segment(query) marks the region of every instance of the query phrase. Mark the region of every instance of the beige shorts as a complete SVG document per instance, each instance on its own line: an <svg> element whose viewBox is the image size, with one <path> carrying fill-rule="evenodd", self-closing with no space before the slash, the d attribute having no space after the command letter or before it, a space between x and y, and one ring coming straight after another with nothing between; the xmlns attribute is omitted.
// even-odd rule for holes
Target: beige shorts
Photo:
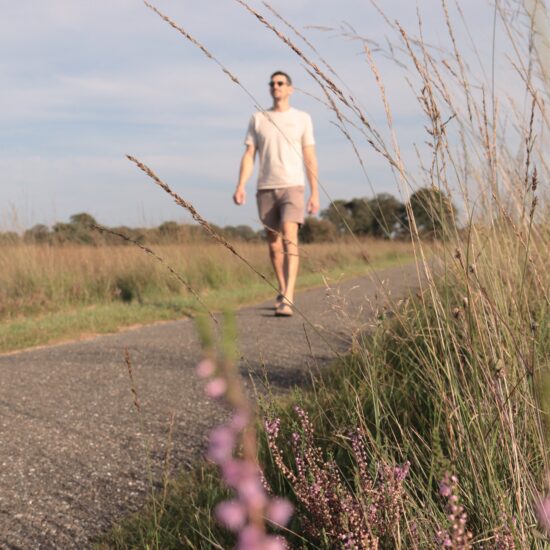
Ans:
<svg viewBox="0 0 550 550"><path fill-rule="evenodd" d="M281 226L283 222L295 222L301 225L304 221L304 212L305 204L304 200L305 190L305 186L294 186L290 187L269 189L261 189L257 191L257 202L260 219L266 227L277 231L281 231Z"/></svg>

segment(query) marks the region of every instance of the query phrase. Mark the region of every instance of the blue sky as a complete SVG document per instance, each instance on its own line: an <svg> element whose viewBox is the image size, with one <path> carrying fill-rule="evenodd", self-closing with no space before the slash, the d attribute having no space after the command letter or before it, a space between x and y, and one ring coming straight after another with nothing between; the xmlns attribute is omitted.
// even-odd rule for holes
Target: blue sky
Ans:
<svg viewBox="0 0 550 550"><path fill-rule="evenodd" d="M40 222L50 225L84 210L106 225L156 225L166 220L189 221L189 217L125 158L126 153L139 157L212 222L222 225L243 223L258 227L253 195L256 178L248 183L248 204L239 208L231 204L247 123L254 108L253 102L211 61L137 0L23 0L3 3L0 36L0 227L21 229ZM195 36L235 74L266 108L270 105L267 83L273 69L284 69L292 75L298 88L319 96L317 86L304 71L298 57L233 0L157 0L156 5ZM337 31L322 31L305 26L339 27L348 22L358 34L378 42L396 38L369 2L360 0L275 0L270 4L304 33L335 68L376 124L384 128L383 109L359 43ZM309 95L296 91L292 104L313 114L322 184L333 199L372 195L373 190L364 177L350 147L333 124L334 116ZM414 158L413 143L422 144L426 137L418 107L404 79L404 72L391 62L377 56L391 101L395 123L406 160ZM476 0L461 0L470 32L489 64L491 39L492 6ZM419 0L426 40L435 46L450 47L438 0ZM375 192L400 194L383 160L358 141ZM386 0L383 4L388 14L416 34L416 7L413 1ZM459 41L469 50L469 38L453 4L449 2ZM260 1L250 4L269 14ZM322 207L329 200L322 196Z"/></svg>

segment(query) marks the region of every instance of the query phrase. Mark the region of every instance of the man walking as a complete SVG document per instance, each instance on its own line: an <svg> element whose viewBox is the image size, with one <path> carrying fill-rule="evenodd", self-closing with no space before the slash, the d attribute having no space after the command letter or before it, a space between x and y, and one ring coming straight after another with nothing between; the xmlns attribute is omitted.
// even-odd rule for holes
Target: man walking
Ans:
<svg viewBox="0 0 550 550"><path fill-rule="evenodd" d="M260 219L266 228L270 257L280 290L276 300L275 316L291 316L299 264L298 245L298 230L304 219L304 194L305 188L304 165L310 188L310 196L307 206L307 214L316 214L319 208L319 198L317 180L317 163L311 116L290 106L290 98L293 92L291 78L284 72L278 71L272 74L269 84L273 101L272 109L264 112L257 112L251 117L245 142L246 148L241 161L238 182L233 199L238 206L245 203L245 185L253 171L256 151L259 157L259 172L257 186L257 202Z"/></svg>

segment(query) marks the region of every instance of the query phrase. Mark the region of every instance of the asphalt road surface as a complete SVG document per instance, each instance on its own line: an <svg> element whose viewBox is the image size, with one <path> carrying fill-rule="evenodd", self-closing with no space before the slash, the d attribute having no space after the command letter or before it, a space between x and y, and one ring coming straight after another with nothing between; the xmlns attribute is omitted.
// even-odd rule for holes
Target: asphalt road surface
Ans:
<svg viewBox="0 0 550 550"><path fill-rule="evenodd" d="M209 428L225 416L222 407L206 398L193 369L202 355L193 319L184 319L121 332L92 339L0 356L0 549L87 548L118 519L142 506L150 489L149 475L157 481L161 478L171 416L174 415L172 465L179 468L196 461L203 449ZM296 299L297 308L307 317L309 324L297 313L291 318L275 318L271 301L236 312L241 371L246 378L249 373L261 380L266 372L273 390L281 393L294 385L307 383L312 371L324 367L349 348L352 332L366 328L389 299L398 299L419 286L415 266L391 268L328 288L320 288L300 293ZM130 355L141 414L136 412L124 356L125 348Z"/></svg>

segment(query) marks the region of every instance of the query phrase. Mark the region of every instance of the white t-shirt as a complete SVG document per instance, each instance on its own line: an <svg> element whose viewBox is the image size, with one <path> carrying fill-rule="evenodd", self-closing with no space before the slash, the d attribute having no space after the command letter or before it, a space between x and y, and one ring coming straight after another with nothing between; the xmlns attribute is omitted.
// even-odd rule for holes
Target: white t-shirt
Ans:
<svg viewBox="0 0 550 550"><path fill-rule="evenodd" d="M269 189L305 185L302 147L315 144L311 116L307 113L290 107L287 111L280 112L271 110L264 112L257 112L251 117L245 142L246 145L254 145L258 151L259 159L259 172L257 185L258 189Z"/></svg>

